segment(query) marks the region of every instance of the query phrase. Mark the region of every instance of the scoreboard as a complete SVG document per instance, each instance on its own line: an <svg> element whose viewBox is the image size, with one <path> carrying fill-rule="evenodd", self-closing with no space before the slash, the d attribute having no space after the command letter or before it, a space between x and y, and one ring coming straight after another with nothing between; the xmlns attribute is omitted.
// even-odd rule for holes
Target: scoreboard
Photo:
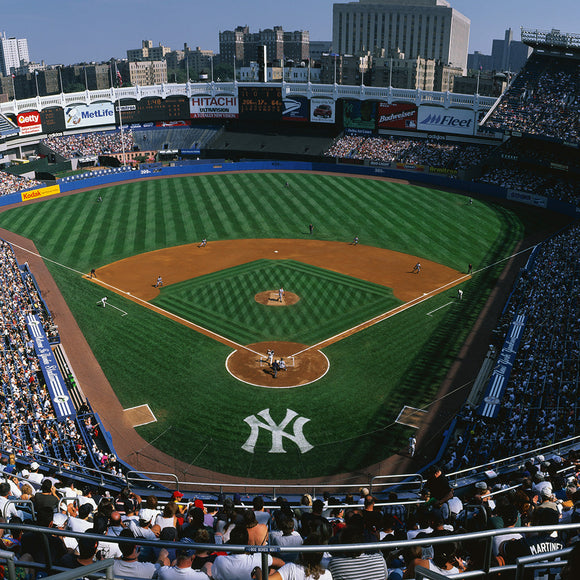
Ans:
<svg viewBox="0 0 580 580"><path fill-rule="evenodd" d="M47 134L65 131L65 123L64 110L60 107L50 107L52 108L47 108L40 111L40 115L42 127L42 133Z"/></svg>
<svg viewBox="0 0 580 580"><path fill-rule="evenodd" d="M166 99L158 98L146 98L139 101L132 99L123 99L119 102L115 102L115 113L117 125L119 123L119 106L123 124L142 123L146 122L165 121L184 120L190 118L189 103L187 97L173 96Z"/></svg>
<svg viewBox="0 0 580 580"><path fill-rule="evenodd" d="M238 87L239 112L240 119L248 119L277 120L281 118L284 107L280 87Z"/></svg>

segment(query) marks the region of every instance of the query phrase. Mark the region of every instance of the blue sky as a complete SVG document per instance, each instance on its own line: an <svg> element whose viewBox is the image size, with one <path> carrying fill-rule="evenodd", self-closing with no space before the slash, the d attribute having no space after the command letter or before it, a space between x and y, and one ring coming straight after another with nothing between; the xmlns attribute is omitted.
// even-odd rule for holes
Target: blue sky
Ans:
<svg viewBox="0 0 580 580"><path fill-rule="evenodd" d="M285 30L308 29L312 40L330 40L332 36L332 0L217 0L210 2L199 0L52 0L30 0L23 2L3 1L1 31L11 36L28 38L31 59L36 62L43 60L48 64L67 64L92 60L101 61L111 57L124 58L127 49L140 47L142 39L152 39L155 45L161 43L174 49L184 48L182 43L218 51L218 32L247 24L252 31L280 24ZM510 26L518 40L520 26L544 29L557 28L564 32L580 33L580 12L578 0L555 0L549 3L537 0L450 0L452 6L471 19L470 53L476 50L490 54L492 38L503 38L504 30Z"/></svg>

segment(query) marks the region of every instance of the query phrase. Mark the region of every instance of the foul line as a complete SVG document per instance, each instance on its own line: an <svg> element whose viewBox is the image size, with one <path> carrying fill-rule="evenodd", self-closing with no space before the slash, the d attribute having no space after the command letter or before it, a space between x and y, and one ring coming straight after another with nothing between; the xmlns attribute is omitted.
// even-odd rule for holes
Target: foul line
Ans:
<svg viewBox="0 0 580 580"><path fill-rule="evenodd" d="M342 332L293 354L292 356L296 356L313 349L320 349L330 345L367 328L383 321L423 302L430 299L441 292L445 289L459 284L463 281L472 277L473 274L482 272L519 255L534 249L538 245L534 245L499 260L475 271L471 275L467 274L438 288L413 299L402 305Z"/></svg>
<svg viewBox="0 0 580 580"><path fill-rule="evenodd" d="M433 313L453 303L453 301L451 301L444 305L439 307L434 310L430 311L432 312L427 313L427 316L429 316Z"/></svg>
<svg viewBox="0 0 580 580"><path fill-rule="evenodd" d="M321 349L383 321L423 302L430 299L445 289L456 285L478 273L482 272L510 259L534 249L538 245L533 245L484 267L474 271L472 275L466 274L461 277L393 309L311 346L288 356L296 356L313 349ZM194 330L232 348L245 350L261 357L265 355L256 351L170 312L165 310L127 292L100 280L90 278L87 274L49 258L45 258L37 252L32 251L14 243L11 245L40 258L53 263L68 270L76 273L96 283L101 286L110 288L114 292L142 305L151 310L177 321Z"/></svg>

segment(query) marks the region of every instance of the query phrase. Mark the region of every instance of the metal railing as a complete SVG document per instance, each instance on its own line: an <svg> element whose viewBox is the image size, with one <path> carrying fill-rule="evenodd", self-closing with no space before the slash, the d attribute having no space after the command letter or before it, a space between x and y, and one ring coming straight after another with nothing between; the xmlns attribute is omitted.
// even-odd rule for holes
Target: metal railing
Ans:
<svg viewBox="0 0 580 580"><path fill-rule="evenodd" d="M104 89L61 94L17 100L0 104L0 113L17 114L22 111L31 110L40 110L50 107L65 107L77 104L88 104L100 101L116 102L122 99L165 98L173 96L181 96L189 98L199 95L215 96L221 94L227 94L237 97L239 86L261 87L280 86L283 98L289 95L304 96L308 98L324 97L336 100L340 98L353 98L361 100L382 100L390 103L404 101L416 104L436 104L446 108L453 107L470 108L474 110L487 110L495 103L495 98L476 95L468 95L444 92L368 86L328 84L274 82L264 83L231 82L190 83L170 83L155 85Z"/></svg>
<svg viewBox="0 0 580 580"><path fill-rule="evenodd" d="M521 578L520 569L525 570L528 565L567 555L571 550L565 550L536 556L520 558L516 564L500 566L492 564L492 542L494 537L506 534L506 529L502 529L417 539L357 544L328 544L316 546L283 547L270 545L260 546L227 545L227 551L231 553L259 553L263 555L263 562L267 564L267 555L278 555L282 552L296 554L302 552L327 552L331 554L338 552L349 552L390 551L410 547L431 545L479 540L484 542L484 564L478 569L460 573L462 578L479 577L484 578L490 573L496 573L504 571L516 571L516 578ZM51 535L76 538L91 538L97 541L105 541L120 544L136 544L142 546L207 550L216 550L220 546L215 544L196 544L181 542L168 543L137 538L124 538L85 533L62 531L58 529L7 523L1 526L6 529L27 531L41 534L45 537ZM45 540L43 544L45 564L33 563L15 560L13 554L0 552L0 560L6 559L10 568L10 559L16 566L43 569L49 574L56 570L48 544ZM580 523L551 526L508 528L509 534L518 533L522 535L571 531L580 531ZM71 579L86 576L89 568L83 567L74 571L77 575L61 577ZM97 563L105 570L110 567L112 560ZM423 573L423 577L439 580L439 576L427 575L417 568L418 572ZM267 565L264 571L264 578L267 578ZM558 566L565 565L563 560Z"/></svg>

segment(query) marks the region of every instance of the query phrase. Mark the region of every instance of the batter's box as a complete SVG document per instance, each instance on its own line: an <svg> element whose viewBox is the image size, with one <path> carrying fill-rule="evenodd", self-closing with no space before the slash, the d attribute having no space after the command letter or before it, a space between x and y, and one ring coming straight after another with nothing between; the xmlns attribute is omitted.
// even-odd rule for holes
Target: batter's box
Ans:
<svg viewBox="0 0 580 580"><path fill-rule="evenodd" d="M404 406L396 420L396 422L416 429L420 429L426 421L427 417L427 411L408 406Z"/></svg>
<svg viewBox="0 0 580 580"><path fill-rule="evenodd" d="M158 422L155 416L151 410L148 404L145 404L130 408L124 410L125 415L130 423L132 427L136 427L146 425L151 423Z"/></svg>

